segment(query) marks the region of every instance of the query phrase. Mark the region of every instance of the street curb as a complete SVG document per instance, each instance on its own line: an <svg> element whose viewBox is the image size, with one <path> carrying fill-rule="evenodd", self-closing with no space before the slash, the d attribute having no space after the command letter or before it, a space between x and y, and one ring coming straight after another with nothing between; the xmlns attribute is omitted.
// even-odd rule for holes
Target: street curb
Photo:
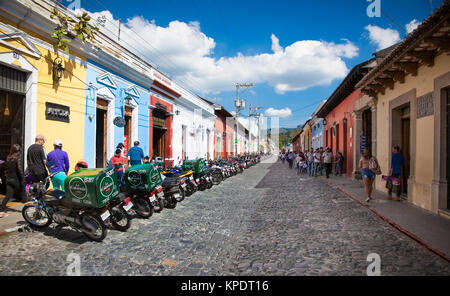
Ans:
<svg viewBox="0 0 450 296"><path fill-rule="evenodd" d="M329 186L341 192L364 207L368 209L378 217L397 230L402 233L414 240L427 249L440 257L449 263L450 263L450 258L445 254L437 250L430 246L424 241L415 235L400 226L394 222L387 218L377 211L361 201L343 189L331 183L321 176L320 179L324 182Z"/></svg>

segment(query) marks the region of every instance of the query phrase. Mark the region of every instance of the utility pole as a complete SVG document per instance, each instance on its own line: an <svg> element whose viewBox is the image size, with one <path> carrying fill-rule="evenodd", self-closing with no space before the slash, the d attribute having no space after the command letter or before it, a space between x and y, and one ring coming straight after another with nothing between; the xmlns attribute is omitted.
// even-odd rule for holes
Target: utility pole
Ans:
<svg viewBox="0 0 450 296"><path fill-rule="evenodd" d="M250 104L249 109L249 142L251 139L251 117L253 116L258 118L258 133L257 148L259 151L259 139L260 135L259 128L259 119L261 115L261 113L257 113L258 110L262 110L264 108L262 107L252 107ZM252 113L252 111L253 109L254 113Z"/></svg>
<svg viewBox="0 0 450 296"><path fill-rule="evenodd" d="M235 120L236 124L235 139L235 156L237 156L238 150L238 124L239 110L241 109L245 109L245 100L240 100L239 97L239 88L248 88L253 87L253 84L252 83L248 84L241 84L237 83L236 86L236 94L235 105L236 109Z"/></svg>

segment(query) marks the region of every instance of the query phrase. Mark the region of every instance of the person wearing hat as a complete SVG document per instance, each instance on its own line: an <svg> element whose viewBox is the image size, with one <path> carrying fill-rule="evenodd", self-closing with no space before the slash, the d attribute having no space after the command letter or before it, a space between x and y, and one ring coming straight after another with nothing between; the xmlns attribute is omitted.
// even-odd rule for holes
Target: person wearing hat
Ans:
<svg viewBox="0 0 450 296"><path fill-rule="evenodd" d="M54 150L50 152L47 156L47 165L51 174L56 173L52 179L52 184L55 189L59 189L64 191L64 181L68 173L69 169L69 160L67 152L62 151L63 142L59 140L55 140L54 145Z"/></svg>

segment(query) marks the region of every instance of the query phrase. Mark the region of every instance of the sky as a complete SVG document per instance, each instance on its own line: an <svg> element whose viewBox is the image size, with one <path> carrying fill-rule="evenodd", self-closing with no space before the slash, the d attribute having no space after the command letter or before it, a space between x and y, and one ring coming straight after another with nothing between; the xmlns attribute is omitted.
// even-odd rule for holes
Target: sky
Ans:
<svg viewBox="0 0 450 296"><path fill-rule="evenodd" d="M354 66L372 58L374 52L401 41L444 1L436 0L378 0L374 4L371 0L319 1L289 0L268 1L264 0L168 0L162 1L142 0L59 0L62 4L70 7L80 3L82 9L88 11L95 20L102 16L104 26L99 26L102 32L117 40L120 18L120 44L139 55L187 89L209 100L222 105L230 112L235 111L236 84L252 83L254 87L238 91L240 99L245 99L247 107L240 114L248 116L248 105L263 107L262 113L267 116L279 116L280 127L295 127L304 123L311 115L322 101L328 98ZM378 18L374 9L367 10L379 2L382 12Z"/></svg>

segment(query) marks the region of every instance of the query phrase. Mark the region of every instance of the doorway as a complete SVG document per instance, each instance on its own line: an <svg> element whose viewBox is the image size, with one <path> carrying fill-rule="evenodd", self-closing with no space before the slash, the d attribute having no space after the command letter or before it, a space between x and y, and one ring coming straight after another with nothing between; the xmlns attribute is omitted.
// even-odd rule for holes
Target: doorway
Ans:
<svg viewBox="0 0 450 296"><path fill-rule="evenodd" d="M96 167L101 168L106 167L107 157L107 119L108 101L97 98L96 121Z"/></svg>
<svg viewBox="0 0 450 296"><path fill-rule="evenodd" d="M447 114L446 115L447 145L446 161L446 165L447 173L446 171L447 181L447 209L449 209L450 211L450 88L446 88L446 110Z"/></svg>
<svg viewBox="0 0 450 296"><path fill-rule="evenodd" d="M407 195L408 189L408 179L410 175L410 124L409 107L403 110L403 112L408 112L402 116L402 121L401 126L402 130L401 153L404 159L404 162L402 170L402 186L401 184L403 194Z"/></svg>
<svg viewBox="0 0 450 296"><path fill-rule="evenodd" d="M14 144L19 144L22 149L21 161L23 168L24 160L24 152L27 147L24 147L24 130L25 116L24 107L25 98L23 95L5 91L0 91L0 161L5 161L10 151L11 146ZM0 179L5 180L4 164L0 164ZM0 194L6 194L6 186L4 181L0 185Z"/></svg>
<svg viewBox="0 0 450 296"><path fill-rule="evenodd" d="M337 124L336 127L336 148L334 152L340 151L340 124Z"/></svg>
<svg viewBox="0 0 450 296"><path fill-rule="evenodd" d="M153 151L154 157L161 157L164 161L166 157L165 151L165 147L166 141L165 137L167 129L166 126L166 115L162 112L155 109L153 112L153 147Z"/></svg>
<svg viewBox="0 0 450 296"><path fill-rule="evenodd" d="M346 167L347 161L347 126L347 122L346 120L343 124L343 151L341 151L342 154L344 158L344 161L342 169L342 173L345 174L347 173L347 169L346 171L347 165Z"/></svg>
<svg viewBox="0 0 450 296"><path fill-rule="evenodd" d="M365 138L366 142L364 147L361 147L364 149L368 147L373 154L372 139L372 113L371 109L367 109L363 111L362 116L362 134Z"/></svg>
<svg viewBox="0 0 450 296"><path fill-rule="evenodd" d="M186 160L186 149L187 133L187 127L184 125L182 125L182 159L183 161Z"/></svg>

